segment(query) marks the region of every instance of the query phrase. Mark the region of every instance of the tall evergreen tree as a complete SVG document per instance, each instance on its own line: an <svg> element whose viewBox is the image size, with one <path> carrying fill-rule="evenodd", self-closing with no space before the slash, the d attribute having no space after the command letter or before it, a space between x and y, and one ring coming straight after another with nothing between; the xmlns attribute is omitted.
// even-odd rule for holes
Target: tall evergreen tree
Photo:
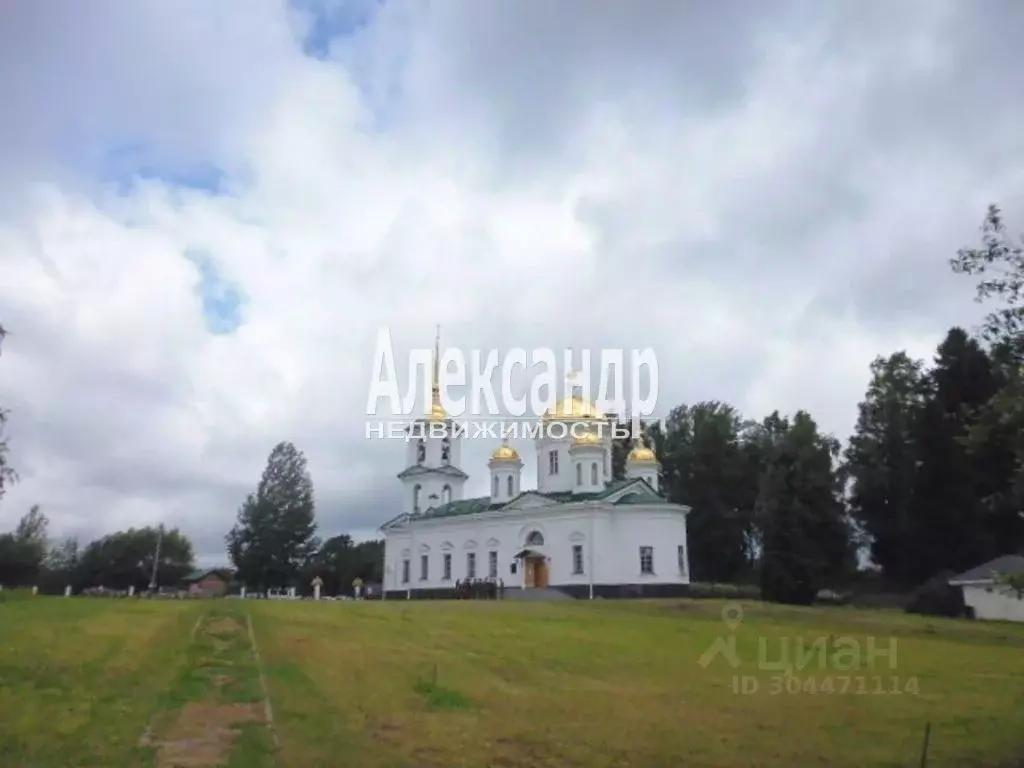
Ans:
<svg viewBox="0 0 1024 768"><path fill-rule="evenodd" d="M715 401L674 408L665 423L665 433L656 437L662 443L661 454L664 489L670 501L693 507L688 522L690 566L694 578L701 581L735 582L745 574L750 563L754 505L759 467L752 467L744 450L744 423L738 412L730 405Z"/></svg>
<svg viewBox="0 0 1024 768"><path fill-rule="evenodd" d="M911 527L911 511L918 457L915 436L916 424L921 415L924 390L922 362L913 360L903 351L885 358L879 357L871 364L871 379L864 400L860 403L858 420L846 454L846 469L851 482L850 495L850 513L870 538L872 561L883 569L884 578L892 585L906 586L914 582L909 568L911 552L915 546L915 533Z"/></svg>
<svg viewBox="0 0 1024 768"><path fill-rule="evenodd" d="M255 494L249 495L239 511L237 522L226 538L229 555L238 572L239 581L261 590L298 585L299 573L320 546L315 536L316 528L313 486L304 455L290 442L281 442L273 448Z"/></svg>
<svg viewBox="0 0 1024 768"><path fill-rule="evenodd" d="M776 444L762 476L756 512L762 533L761 589L764 599L784 603L810 605L820 589L838 583L853 568L854 550L852 533L842 500L843 478L837 470L840 448L838 441L828 435L820 434L814 421L806 412L798 412L784 434L779 435L780 420L776 420L769 435Z"/></svg>
<svg viewBox="0 0 1024 768"><path fill-rule="evenodd" d="M908 565L915 581L922 582L943 569L965 570L994 556L998 548L983 499L988 485L987 470L981 466L984 456L969 453L967 439L971 427L998 389L998 382L988 355L978 342L960 328L952 328L938 348L935 363L927 378L927 393L915 431L916 451L920 465L916 476L911 511L913 535L917 541Z"/></svg>

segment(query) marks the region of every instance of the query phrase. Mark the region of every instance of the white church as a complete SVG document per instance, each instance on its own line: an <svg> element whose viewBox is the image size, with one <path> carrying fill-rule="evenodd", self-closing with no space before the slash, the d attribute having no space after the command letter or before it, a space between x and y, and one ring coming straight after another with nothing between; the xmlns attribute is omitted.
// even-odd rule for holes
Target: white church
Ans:
<svg viewBox="0 0 1024 768"><path fill-rule="evenodd" d="M681 596L688 591L687 515L690 508L668 502L659 492L659 463L641 436L627 457L625 481L612 482L612 415L603 413L577 390L541 416L546 426L561 421L567 429L543 430L535 442L538 488L521 488L523 460L516 450L504 440L490 458L490 495L466 499L463 490L469 476L461 467L461 437L453 437L453 422L441 404L435 351L432 409L420 423L443 422L449 429L422 429L423 437L409 439L405 469L397 475L404 487L403 511L380 528L385 538L384 589L386 598L433 598L451 596L458 580L493 580L506 589L554 589L578 598ZM567 437L555 440L550 432Z"/></svg>

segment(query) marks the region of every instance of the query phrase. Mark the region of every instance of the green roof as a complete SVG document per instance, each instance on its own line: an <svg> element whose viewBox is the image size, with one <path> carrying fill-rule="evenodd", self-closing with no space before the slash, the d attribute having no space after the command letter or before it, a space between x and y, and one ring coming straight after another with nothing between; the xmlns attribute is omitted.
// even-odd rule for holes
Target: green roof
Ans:
<svg viewBox="0 0 1024 768"><path fill-rule="evenodd" d="M226 581L230 581L232 573L231 568L221 567L216 567L199 570L195 570L188 574L184 579L185 582L193 582L200 581L208 576L212 574L221 577Z"/></svg>
<svg viewBox="0 0 1024 768"><path fill-rule="evenodd" d="M540 496L558 503L601 500L636 482L636 480L614 481L600 491L589 493L577 493L569 491L550 492L524 491L509 502L499 503L492 503L490 496L455 501L429 510L414 517L415 520L453 517L477 514L500 509L509 505L522 496L529 494ZM663 504L668 503L663 497L652 498L646 494L628 494L614 504Z"/></svg>
<svg viewBox="0 0 1024 768"><path fill-rule="evenodd" d="M414 516L418 519L459 516L483 512L504 507L505 503L492 503L490 496L455 501L429 510L421 514Z"/></svg>

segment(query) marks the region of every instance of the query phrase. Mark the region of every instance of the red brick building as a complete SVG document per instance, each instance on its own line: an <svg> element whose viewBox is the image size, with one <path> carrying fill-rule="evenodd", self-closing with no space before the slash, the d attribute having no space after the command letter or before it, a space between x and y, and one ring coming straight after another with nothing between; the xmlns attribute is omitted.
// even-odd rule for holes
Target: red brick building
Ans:
<svg viewBox="0 0 1024 768"><path fill-rule="evenodd" d="M199 597L222 597L227 593L232 574L228 569L211 569L196 571L189 575L185 581L188 587L189 595Z"/></svg>

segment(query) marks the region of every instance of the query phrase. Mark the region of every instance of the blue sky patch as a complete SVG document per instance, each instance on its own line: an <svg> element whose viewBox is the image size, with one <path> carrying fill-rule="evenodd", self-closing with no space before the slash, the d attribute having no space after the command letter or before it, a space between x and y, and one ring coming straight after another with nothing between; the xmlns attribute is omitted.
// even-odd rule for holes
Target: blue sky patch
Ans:
<svg viewBox="0 0 1024 768"><path fill-rule="evenodd" d="M291 0L294 7L309 14L312 23L306 38L303 42L303 49L306 55L322 59L329 57L331 43L336 39L349 37L355 35L372 23L382 5L384 0Z"/></svg>
<svg viewBox="0 0 1024 768"><path fill-rule="evenodd" d="M200 279L195 291L201 300L203 316L209 331L215 335L227 335L235 332L243 323L242 308L247 299L241 286L226 279L221 276L215 260L208 252L197 249L190 249L185 252L185 257L197 267Z"/></svg>
<svg viewBox="0 0 1024 768"><path fill-rule="evenodd" d="M138 180L157 180L173 186L204 191L214 194L223 194L228 180L228 173L212 164L201 162L176 163L172 165L158 160L156 152L147 143L139 141L127 141L111 145L101 156L99 174L101 181L115 183L120 194L130 194Z"/></svg>

